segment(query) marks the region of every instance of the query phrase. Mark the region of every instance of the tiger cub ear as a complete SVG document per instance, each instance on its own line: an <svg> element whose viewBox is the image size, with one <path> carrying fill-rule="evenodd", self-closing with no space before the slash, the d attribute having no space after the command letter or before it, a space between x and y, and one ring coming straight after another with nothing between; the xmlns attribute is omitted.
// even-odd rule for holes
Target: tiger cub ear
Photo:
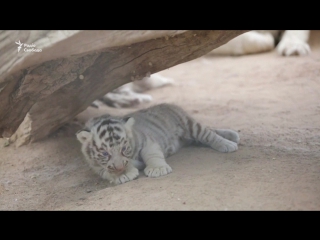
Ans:
<svg viewBox="0 0 320 240"><path fill-rule="evenodd" d="M131 129L135 122L134 118L132 117L128 117L123 119L125 122L125 128L127 129Z"/></svg>
<svg viewBox="0 0 320 240"><path fill-rule="evenodd" d="M130 117L122 119L125 121L124 127L129 137L132 137L132 126L134 125L135 121L133 117Z"/></svg>
<svg viewBox="0 0 320 240"><path fill-rule="evenodd" d="M92 133L88 131L90 130L85 129L78 131L76 134L78 140L82 143L87 142L85 141L91 140L92 136Z"/></svg>

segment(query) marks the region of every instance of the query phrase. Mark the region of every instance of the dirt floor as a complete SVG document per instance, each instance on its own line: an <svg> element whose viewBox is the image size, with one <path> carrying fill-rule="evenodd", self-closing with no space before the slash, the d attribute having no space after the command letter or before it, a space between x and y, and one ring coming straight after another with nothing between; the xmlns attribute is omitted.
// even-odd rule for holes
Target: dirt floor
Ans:
<svg viewBox="0 0 320 240"><path fill-rule="evenodd" d="M190 62L176 66L162 72L162 75L176 79L176 85L153 90L149 92L154 98L153 104L164 102L175 103L183 107L197 119L202 122L216 128L231 128L240 132L241 141L238 152L225 154L203 147L186 147L166 161L173 169L172 174L156 179L147 178L141 171L139 179L112 188L92 172L84 162L79 143L74 136L75 127L66 127L44 141L15 149L14 146L2 147L4 140L0 139L0 210L7 210L320 210L320 31L312 32L311 45L312 53L305 57L282 57L277 55L275 51L261 54L239 57L221 57L205 56ZM118 114L128 113L133 109L119 110L105 107L99 110L90 107L77 118L83 121L106 112ZM145 104L141 108L151 105Z"/></svg>

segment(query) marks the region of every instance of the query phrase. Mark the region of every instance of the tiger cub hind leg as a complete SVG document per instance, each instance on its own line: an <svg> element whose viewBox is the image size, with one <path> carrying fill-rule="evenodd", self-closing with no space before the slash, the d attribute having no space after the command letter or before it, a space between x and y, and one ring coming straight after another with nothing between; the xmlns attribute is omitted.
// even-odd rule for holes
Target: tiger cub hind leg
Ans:
<svg viewBox="0 0 320 240"><path fill-rule="evenodd" d="M166 163L164 155L160 147L157 143L151 142L150 142L146 144L146 146L142 149L141 154L141 156L143 160L146 165L146 169L145 167L144 172L148 177L154 177L152 178L163 176L168 174L172 172L172 168Z"/></svg>
<svg viewBox="0 0 320 240"><path fill-rule="evenodd" d="M196 141L209 146L215 150L226 153L233 152L237 150L238 148L237 141L241 140L240 139L238 135L235 131L223 129L216 131L204 126L201 124L190 119L189 118L188 123L191 137Z"/></svg>
<svg viewBox="0 0 320 240"><path fill-rule="evenodd" d="M240 136L239 135L236 131L228 129L219 129L215 130L216 133L222 137L226 139L236 143L239 144L240 140Z"/></svg>
<svg viewBox="0 0 320 240"><path fill-rule="evenodd" d="M238 146L236 142L231 141L219 135L215 132L214 131L207 128L205 130L204 136L206 136L200 139L199 139L201 143L208 145L212 148L220 152L226 153L233 152L237 150L238 150Z"/></svg>

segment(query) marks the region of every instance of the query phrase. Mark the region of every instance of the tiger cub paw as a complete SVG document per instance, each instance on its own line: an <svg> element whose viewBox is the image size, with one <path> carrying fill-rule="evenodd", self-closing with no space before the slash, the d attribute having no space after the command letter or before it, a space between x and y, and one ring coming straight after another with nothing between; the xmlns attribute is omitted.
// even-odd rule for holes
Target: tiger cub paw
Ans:
<svg viewBox="0 0 320 240"><path fill-rule="evenodd" d="M166 175L172 172L172 168L167 164L166 165L160 166L147 166L144 170L144 174L145 172L146 176L154 178Z"/></svg>
<svg viewBox="0 0 320 240"><path fill-rule="evenodd" d="M139 173L138 169L134 168L133 167L130 171L123 174L116 178L114 182L115 182L116 185L125 183L138 178L139 174Z"/></svg>
<svg viewBox="0 0 320 240"><path fill-rule="evenodd" d="M216 133L226 139L235 143L239 144L240 140L240 138L239 134L235 131L228 129L219 129L215 131L217 132Z"/></svg>
<svg viewBox="0 0 320 240"><path fill-rule="evenodd" d="M212 147L216 150L220 152L227 153L233 152L237 150L238 150L238 146L236 142L230 141L226 139L224 139L222 143L221 141L218 146Z"/></svg>

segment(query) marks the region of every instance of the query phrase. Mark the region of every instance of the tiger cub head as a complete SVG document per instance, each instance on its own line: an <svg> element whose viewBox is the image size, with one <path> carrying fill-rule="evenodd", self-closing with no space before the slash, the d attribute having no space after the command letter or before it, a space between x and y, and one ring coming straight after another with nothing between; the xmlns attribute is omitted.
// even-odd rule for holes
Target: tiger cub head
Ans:
<svg viewBox="0 0 320 240"><path fill-rule="evenodd" d="M132 136L132 127L135 122L133 118L112 118L110 115L109 118L95 118L87 122L85 129L81 130L76 134L77 138L82 144L82 152L89 163L93 166L105 168L109 173L118 174L122 173L125 169L133 154L132 147L130 144L130 139Z"/></svg>

